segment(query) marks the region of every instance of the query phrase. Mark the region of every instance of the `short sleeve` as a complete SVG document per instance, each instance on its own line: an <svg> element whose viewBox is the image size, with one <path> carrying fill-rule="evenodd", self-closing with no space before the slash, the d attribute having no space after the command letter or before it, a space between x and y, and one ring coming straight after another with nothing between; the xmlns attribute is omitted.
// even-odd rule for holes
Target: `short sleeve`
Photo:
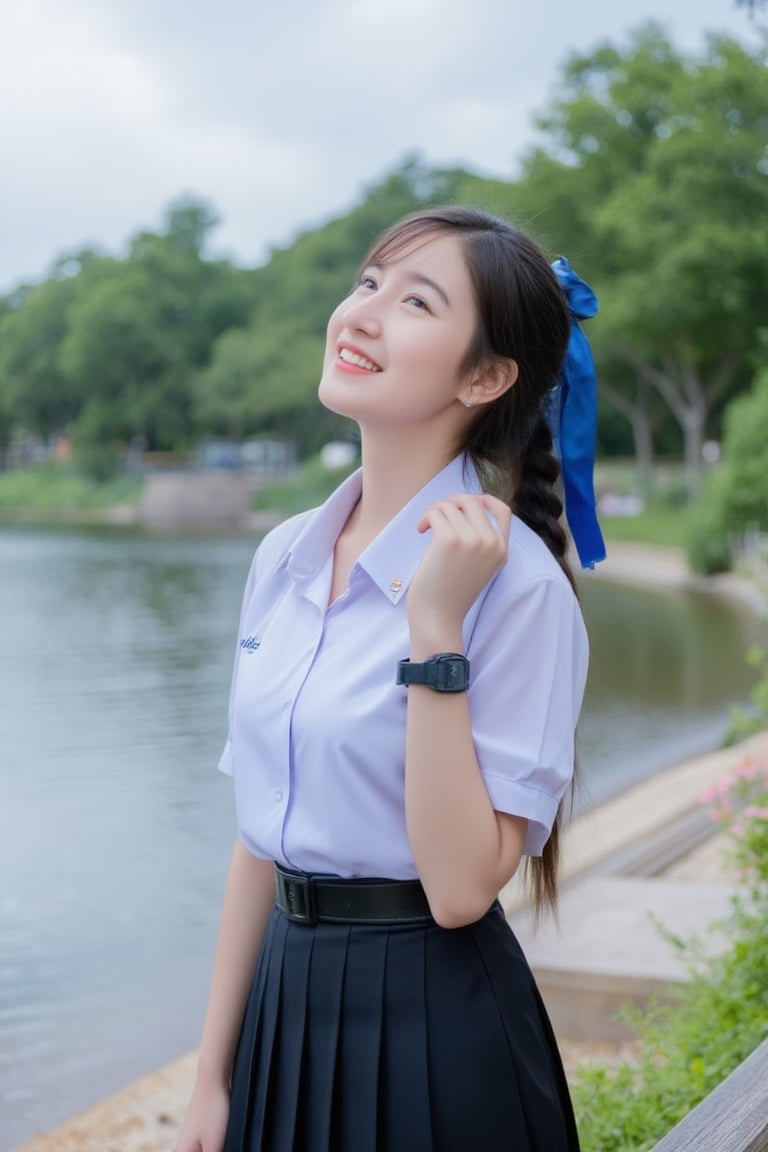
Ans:
<svg viewBox="0 0 768 1152"><path fill-rule="evenodd" d="M559 804L573 777L575 730L584 693L588 662L587 636L578 602L569 584L558 576L534 579L512 587L500 579L492 585L479 614L467 652L471 663L470 703L475 750L485 784L495 810L528 818L528 828L523 853L534 856L540 855L549 837Z"/></svg>

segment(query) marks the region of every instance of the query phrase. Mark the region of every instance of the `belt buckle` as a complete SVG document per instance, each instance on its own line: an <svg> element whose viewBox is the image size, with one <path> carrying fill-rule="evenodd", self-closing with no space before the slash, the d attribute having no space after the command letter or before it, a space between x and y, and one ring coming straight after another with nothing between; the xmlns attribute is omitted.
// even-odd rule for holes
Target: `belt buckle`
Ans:
<svg viewBox="0 0 768 1152"><path fill-rule="evenodd" d="M289 876L282 872L277 872L285 914L290 919L297 922L312 925L317 922L313 885L311 876Z"/></svg>

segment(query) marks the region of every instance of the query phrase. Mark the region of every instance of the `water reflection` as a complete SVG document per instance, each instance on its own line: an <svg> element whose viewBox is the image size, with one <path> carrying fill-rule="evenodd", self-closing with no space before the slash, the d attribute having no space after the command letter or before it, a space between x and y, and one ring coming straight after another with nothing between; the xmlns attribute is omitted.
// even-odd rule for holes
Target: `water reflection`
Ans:
<svg viewBox="0 0 768 1152"><path fill-rule="evenodd" d="M745 660L747 648L756 641L767 642L768 628L745 609L702 594L631 589L585 580L581 593L591 639L590 676L580 736L582 759L590 800L600 800L627 782L718 744L727 730L730 705L745 700L755 679Z"/></svg>
<svg viewBox="0 0 768 1152"><path fill-rule="evenodd" d="M633 708L638 701L698 709L713 705L720 706L731 687L739 691L749 679L743 656L757 625L742 611L727 608L706 596L642 591L628 595L624 588L594 583L584 590L585 612L592 637L592 675L597 683L611 684L611 695Z"/></svg>

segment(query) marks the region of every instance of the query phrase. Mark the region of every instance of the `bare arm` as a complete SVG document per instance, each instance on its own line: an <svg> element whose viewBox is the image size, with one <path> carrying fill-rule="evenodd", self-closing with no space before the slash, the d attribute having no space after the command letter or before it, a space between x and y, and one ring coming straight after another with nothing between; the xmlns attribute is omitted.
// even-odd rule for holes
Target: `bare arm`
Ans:
<svg viewBox="0 0 768 1152"><path fill-rule="evenodd" d="M472 740L467 694L443 695L421 686L411 686L409 691L406 755L406 814L410 846L435 919L444 927L456 927L473 922L485 913L520 862L527 825L526 819L494 811L483 781ZM421 637L412 642L412 659L422 660L440 651L460 651L460 638L458 646L448 635L425 642Z"/></svg>
<svg viewBox="0 0 768 1152"><path fill-rule="evenodd" d="M272 863L252 856L239 839L233 851L223 905L208 1005L199 1049L197 1079L188 1111L174 1152L221 1152L227 1120L231 1070L245 1006L261 942L274 902L274 876Z"/></svg>
<svg viewBox="0 0 768 1152"><path fill-rule="evenodd" d="M408 690L405 797L407 826L411 849L435 919L444 927L457 927L474 921L483 915L517 867L521 857L527 820L495 811L485 788L474 747L467 694L439 694L426 687L412 686ZM506 559L510 509L489 497L464 497L444 502L424 518L434 537L409 590L408 607L412 661L422 661L441 651L462 651L462 621L471 603ZM496 516L497 528L489 521L486 508Z"/></svg>

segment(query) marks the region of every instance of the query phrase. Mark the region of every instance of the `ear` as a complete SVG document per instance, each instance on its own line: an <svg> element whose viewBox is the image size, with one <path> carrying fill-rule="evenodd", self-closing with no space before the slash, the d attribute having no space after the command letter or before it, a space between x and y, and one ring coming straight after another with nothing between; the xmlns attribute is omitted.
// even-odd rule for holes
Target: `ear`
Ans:
<svg viewBox="0 0 768 1152"><path fill-rule="evenodd" d="M516 383L519 373L517 361L510 359L495 359L486 361L480 365L473 375L464 397L465 406L474 406L492 403L501 397Z"/></svg>

